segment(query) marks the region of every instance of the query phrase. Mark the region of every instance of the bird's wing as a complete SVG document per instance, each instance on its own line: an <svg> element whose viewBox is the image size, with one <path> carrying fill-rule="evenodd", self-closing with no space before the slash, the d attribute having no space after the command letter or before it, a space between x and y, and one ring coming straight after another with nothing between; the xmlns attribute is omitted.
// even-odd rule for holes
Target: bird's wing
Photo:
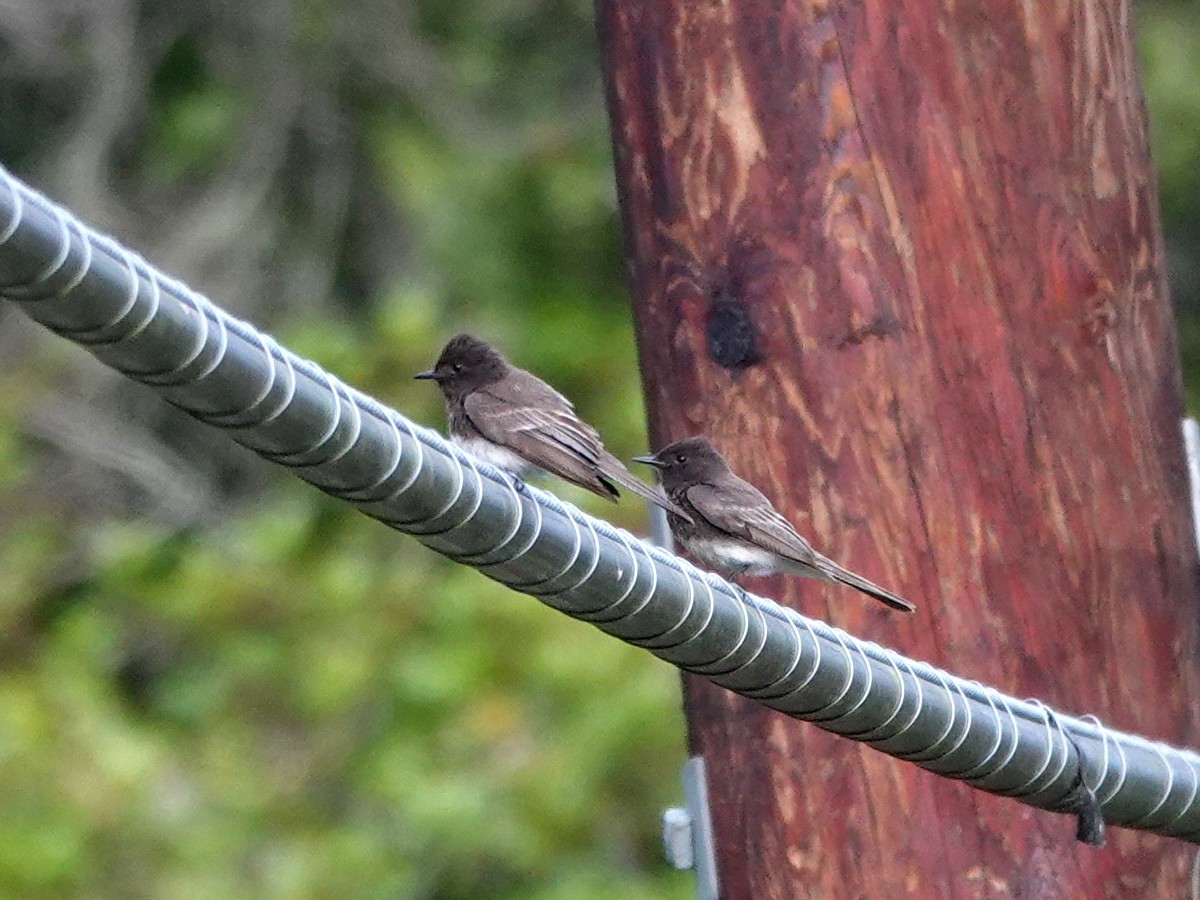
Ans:
<svg viewBox="0 0 1200 900"><path fill-rule="evenodd" d="M690 521L688 514L672 503L660 489L646 484L629 472L622 462L604 449L597 430L577 416L570 401L545 382L522 370L512 370L502 381L473 392L465 398L464 409L475 428L489 440L510 449L535 465L611 500L618 497L617 485Z"/></svg>
<svg viewBox="0 0 1200 900"><path fill-rule="evenodd" d="M615 497L616 491L599 477L597 466L604 453L597 431L578 417L569 401L548 385L528 373L514 371L501 382L470 393L464 400L464 411L476 429L487 439L511 450L535 465L605 496Z"/></svg>
<svg viewBox="0 0 1200 900"><path fill-rule="evenodd" d="M910 612L916 608L909 601L844 568L816 551L770 503L764 495L750 484L734 476L717 484L698 484L687 489L688 500L698 513L718 528L796 563L801 573L814 577L841 582L867 594L893 608Z"/></svg>
<svg viewBox="0 0 1200 900"><path fill-rule="evenodd" d="M733 476L716 483L704 483L691 486L686 490L688 501L710 524L728 533L800 564L819 570L818 557L810 543L774 508L766 497L751 484Z"/></svg>

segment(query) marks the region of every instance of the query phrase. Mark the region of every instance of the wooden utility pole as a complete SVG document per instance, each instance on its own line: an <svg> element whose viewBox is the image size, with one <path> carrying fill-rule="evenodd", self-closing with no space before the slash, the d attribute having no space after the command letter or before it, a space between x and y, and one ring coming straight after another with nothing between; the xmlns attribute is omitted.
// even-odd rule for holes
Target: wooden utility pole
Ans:
<svg viewBox="0 0 1200 900"><path fill-rule="evenodd" d="M704 432L830 556L920 604L911 618L891 613L846 589L784 578L748 584L805 612L970 677L1170 742L1198 743L1197 566L1180 429L1180 381L1128 0L849 2L596 0L629 268L653 441ZM723 898L1180 897L1193 850L1182 843L1113 830L1103 850L1075 844L1072 821L970 790L763 709L697 679L684 684L692 750L706 757Z"/></svg>

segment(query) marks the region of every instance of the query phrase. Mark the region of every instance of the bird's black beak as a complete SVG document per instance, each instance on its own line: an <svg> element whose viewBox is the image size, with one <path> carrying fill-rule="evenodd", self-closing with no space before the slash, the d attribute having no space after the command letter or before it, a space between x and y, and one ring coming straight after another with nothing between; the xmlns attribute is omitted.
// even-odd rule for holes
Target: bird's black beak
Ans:
<svg viewBox="0 0 1200 900"><path fill-rule="evenodd" d="M665 466L655 455L649 455L645 456L632 457L632 461L645 464L657 469L661 469Z"/></svg>
<svg viewBox="0 0 1200 900"><path fill-rule="evenodd" d="M413 377L418 380L436 380L436 375L434 370L428 370L415 374Z"/></svg>

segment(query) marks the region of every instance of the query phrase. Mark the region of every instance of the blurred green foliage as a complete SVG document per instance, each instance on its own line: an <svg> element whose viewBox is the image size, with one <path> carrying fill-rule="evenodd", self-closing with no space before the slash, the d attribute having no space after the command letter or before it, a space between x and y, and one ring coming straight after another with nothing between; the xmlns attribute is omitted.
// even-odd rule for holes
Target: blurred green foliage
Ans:
<svg viewBox="0 0 1200 900"><path fill-rule="evenodd" d="M310 490L220 448L237 490L209 463L211 506L182 524L149 520L130 472L92 467L85 477L131 497L121 502L37 483L67 456L56 437L29 440L31 411L97 376L94 366L50 349L32 332L19 369L0 367L11 394L0 402L0 564L0 661L0 895L7 897L270 897L609 898L690 896L692 880L661 861L660 809L679 800L684 731L675 670L435 555ZM644 428L629 314L623 294L612 180L589 8L561 3L428 3L395 39L425 50L435 71L387 81L386 54L373 61L347 53L344 16L395 18L390 6L310 4L294 12L289 75L345 118L321 124L354 168L329 206L355 210L333 220L297 184L339 174L300 133L315 127L305 111L274 127L275 105L284 91L255 84L255 65L232 56L240 41L278 45L271 31L240 20L174 24L154 41L141 30L150 100L114 141L116 197L151 248L171 227L163 203L214 210L224 184L260 188L238 173L246 147L273 126L291 146L268 179L294 206L261 211L211 240L264 244L293 271L322 258L331 278L270 305L239 283L233 301L292 348L432 425L444 420L439 394L410 375L428 366L448 334L471 327L564 389L625 457L644 448ZM152 449L190 458L191 425L134 398ZM563 495L632 528L641 527L643 512L563 488ZM43 150L15 135L2 152L37 172ZM144 252L168 271L183 239ZM371 245L376 227L393 268L348 244ZM7 73L31 90L48 90L35 74ZM433 77L443 93L434 103L418 87ZM202 270L182 273L220 297Z"/></svg>
<svg viewBox="0 0 1200 900"><path fill-rule="evenodd" d="M1200 6L1193 0L1160 0L1142 3L1138 9L1138 36L1149 111L1152 148L1158 172L1161 210L1168 255L1171 290L1176 305L1183 370L1189 410L1200 411Z"/></svg>
<svg viewBox="0 0 1200 900"><path fill-rule="evenodd" d="M683 725L674 670L442 559L258 464L0 307L0 836L0 897L44 897L690 898L693 880L661 862L657 831L661 807L678 801ZM620 257L608 143L588 4L550 0L275 3L239 9L217 2L145 4L135 17L51 0L0 14L0 157L88 218L114 228L153 261L269 328L287 345L431 425L443 419L436 390L410 380L451 332L469 327L569 394L620 457L642 450L645 432ZM1200 19L1190 1L1141 4L1141 43L1190 385L1200 384L1200 301L1196 288L1200 202ZM634 529L643 514L555 484L565 497Z"/></svg>

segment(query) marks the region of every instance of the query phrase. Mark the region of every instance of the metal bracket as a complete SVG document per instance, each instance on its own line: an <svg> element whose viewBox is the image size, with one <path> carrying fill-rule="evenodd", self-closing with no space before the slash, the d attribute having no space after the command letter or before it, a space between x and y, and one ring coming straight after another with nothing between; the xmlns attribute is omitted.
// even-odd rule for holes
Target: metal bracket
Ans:
<svg viewBox="0 0 1200 900"><path fill-rule="evenodd" d="M704 759L697 755L689 759L682 768L682 776L686 808L668 808L663 815L663 840L666 859L674 868L682 870L693 869L696 875L698 900L719 900L719 891L712 823L709 806Z"/></svg>
<svg viewBox="0 0 1200 900"><path fill-rule="evenodd" d="M1189 478L1193 519L1193 523L1196 530L1196 542L1200 548L1200 425L1195 418L1187 417L1182 420L1182 427Z"/></svg>

